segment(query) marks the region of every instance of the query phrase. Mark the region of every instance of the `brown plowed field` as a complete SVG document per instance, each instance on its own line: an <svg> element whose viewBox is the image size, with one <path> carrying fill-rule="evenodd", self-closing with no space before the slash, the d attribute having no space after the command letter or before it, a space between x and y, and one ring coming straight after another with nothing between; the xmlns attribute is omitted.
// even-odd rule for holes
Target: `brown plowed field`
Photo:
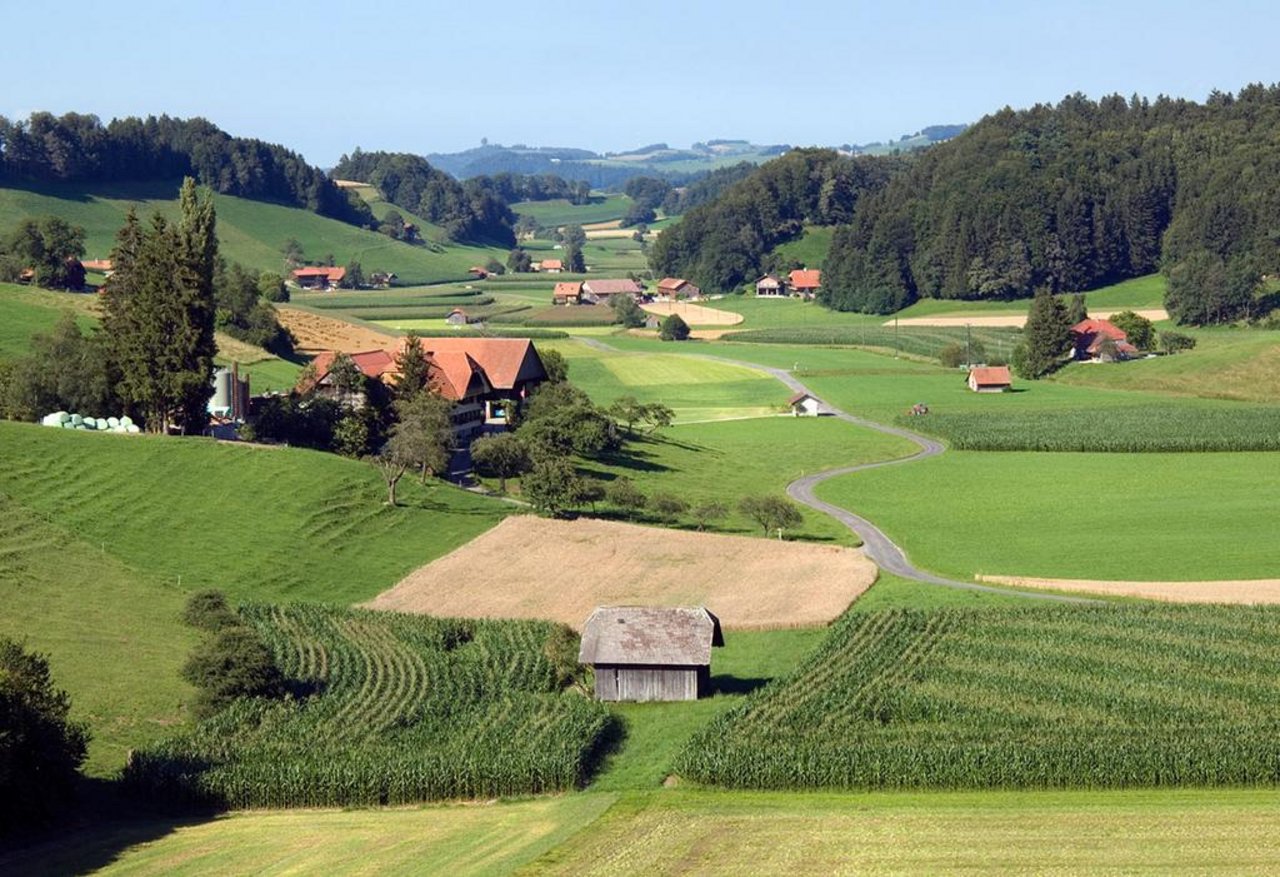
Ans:
<svg viewBox="0 0 1280 877"><path fill-rule="evenodd" d="M385 348L394 345L396 336L334 318L288 307L278 307L279 322L290 330L297 340L297 347L301 352L312 353L324 350L334 350L349 353Z"/></svg>
<svg viewBox="0 0 1280 877"><path fill-rule="evenodd" d="M991 575L978 577L984 582L1030 588L1082 592L1113 596L1124 596L1183 603L1280 604L1280 579L1165 582L1146 582L1033 578Z"/></svg>
<svg viewBox="0 0 1280 877"><path fill-rule="evenodd" d="M664 317L674 313L679 314L684 321L691 326L721 326L736 325L744 321L744 317L737 313L680 301L674 302L657 302L641 305L642 309L649 313Z"/></svg>
<svg viewBox="0 0 1280 877"><path fill-rule="evenodd" d="M724 626L737 629L803 626L827 623L838 616L875 581L876 568L858 549L672 530L588 519L564 521L516 515L451 553L419 569L366 605L374 608L445 616L554 619L577 627L599 605L705 605L720 618Z"/></svg>

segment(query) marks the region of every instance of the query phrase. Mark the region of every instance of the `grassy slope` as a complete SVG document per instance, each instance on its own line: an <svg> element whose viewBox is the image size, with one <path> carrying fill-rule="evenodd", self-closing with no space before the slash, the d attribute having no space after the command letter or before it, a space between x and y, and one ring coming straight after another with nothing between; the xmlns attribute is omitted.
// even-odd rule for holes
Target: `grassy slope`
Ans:
<svg viewBox="0 0 1280 877"><path fill-rule="evenodd" d="M171 582L181 576L184 590L217 586L233 596L258 600L297 599L352 603L371 597L410 571L492 526L506 512L501 505L449 487L420 488L409 483L401 509L384 507L385 491L372 467L321 452L216 444L208 441L88 434L0 422L0 444L7 464L0 474L0 491L37 513L51 517L92 544L105 543L107 553Z"/></svg>
<svg viewBox="0 0 1280 877"><path fill-rule="evenodd" d="M866 515L900 543L916 563L930 569L966 577L976 573L1119 580L1207 580L1274 577L1280 574L1280 546L1275 539L1274 498L1280 490L1280 471L1273 453L1138 454L994 453L952 451L939 458L900 467L889 467L834 479L818 489L822 498Z"/></svg>
<svg viewBox="0 0 1280 877"><path fill-rule="evenodd" d="M381 235L298 209L217 194L215 198L221 253L231 260L259 270L283 271L281 247L286 238L297 238L309 259L319 259L332 254L339 266L353 259L360 261L365 271L393 271L406 283L465 278L468 267L492 256L505 259L505 251L490 248L454 245L410 246ZM177 217L176 184L118 184L87 189L82 186L42 186L37 189L0 188L0 228L10 228L25 217L55 214L86 229L86 247L89 258L106 258L130 205L136 205L143 218L158 210L171 220Z"/></svg>
<svg viewBox="0 0 1280 877"><path fill-rule="evenodd" d="M796 261L811 269L820 269L825 261L835 230L835 226L810 226L805 228L801 237L784 243L775 248L774 255L784 264Z"/></svg>

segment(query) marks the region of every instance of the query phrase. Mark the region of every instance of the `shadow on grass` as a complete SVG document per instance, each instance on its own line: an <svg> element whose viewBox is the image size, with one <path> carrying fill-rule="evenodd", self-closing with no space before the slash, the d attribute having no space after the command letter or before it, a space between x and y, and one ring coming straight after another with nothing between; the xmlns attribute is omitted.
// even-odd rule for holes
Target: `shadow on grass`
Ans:
<svg viewBox="0 0 1280 877"><path fill-rule="evenodd" d="M75 803L55 823L36 829L27 829L0 841L0 874L27 875L67 875L93 872L111 865L132 847L160 839L180 828L208 822L217 814L213 811L168 812L145 806L125 793L119 782L96 778L81 778Z"/></svg>
<svg viewBox="0 0 1280 877"><path fill-rule="evenodd" d="M747 695L769 683L772 679L751 677L739 677L728 674L723 675L713 675L711 679L712 695Z"/></svg>

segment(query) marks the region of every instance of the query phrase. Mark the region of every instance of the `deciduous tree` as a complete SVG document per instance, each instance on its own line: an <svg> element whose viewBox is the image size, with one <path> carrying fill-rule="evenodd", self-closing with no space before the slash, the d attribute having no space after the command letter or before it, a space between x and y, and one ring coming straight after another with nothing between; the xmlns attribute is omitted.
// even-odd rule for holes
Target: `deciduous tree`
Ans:
<svg viewBox="0 0 1280 877"><path fill-rule="evenodd" d="M782 497L768 495L744 497L739 504L740 511L762 527L766 536L780 530L794 528L802 522L803 518L800 511L793 502Z"/></svg>

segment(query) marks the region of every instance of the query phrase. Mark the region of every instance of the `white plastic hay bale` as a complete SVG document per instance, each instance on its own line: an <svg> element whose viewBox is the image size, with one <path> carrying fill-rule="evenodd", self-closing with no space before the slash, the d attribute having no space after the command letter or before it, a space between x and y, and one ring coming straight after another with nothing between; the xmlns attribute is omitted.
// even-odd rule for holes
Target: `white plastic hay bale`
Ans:
<svg viewBox="0 0 1280 877"><path fill-rule="evenodd" d="M70 414L70 423L74 426L79 426L83 424L83 418L78 414Z"/></svg>
<svg viewBox="0 0 1280 877"><path fill-rule="evenodd" d="M131 418L127 415L123 415L119 420L120 424L126 427L133 426L134 424Z"/></svg>
<svg viewBox="0 0 1280 877"><path fill-rule="evenodd" d="M61 423L66 423L70 421L70 413L63 411L59 411L54 413L59 417Z"/></svg>
<svg viewBox="0 0 1280 877"><path fill-rule="evenodd" d="M61 427L65 429L74 429L74 425L69 421L61 423Z"/></svg>
<svg viewBox="0 0 1280 877"><path fill-rule="evenodd" d="M96 419L91 416L85 416L82 420L83 425L88 429L96 429Z"/></svg>
<svg viewBox="0 0 1280 877"><path fill-rule="evenodd" d="M41 420L41 424L45 426L61 427L63 421L62 420L59 413L52 413L44 416Z"/></svg>
<svg viewBox="0 0 1280 877"><path fill-rule="evenodd" d="M109 428L114 429L121 425L120 419L114 416L107 417L107 424Z"/></svg>
<svg viewBox="0 0 1280 877"><path fill-rule="evenodd" d="M134 424L130 423L125 427L128 433L132 434L136 434L141 432L140 428Z"/></svg>

